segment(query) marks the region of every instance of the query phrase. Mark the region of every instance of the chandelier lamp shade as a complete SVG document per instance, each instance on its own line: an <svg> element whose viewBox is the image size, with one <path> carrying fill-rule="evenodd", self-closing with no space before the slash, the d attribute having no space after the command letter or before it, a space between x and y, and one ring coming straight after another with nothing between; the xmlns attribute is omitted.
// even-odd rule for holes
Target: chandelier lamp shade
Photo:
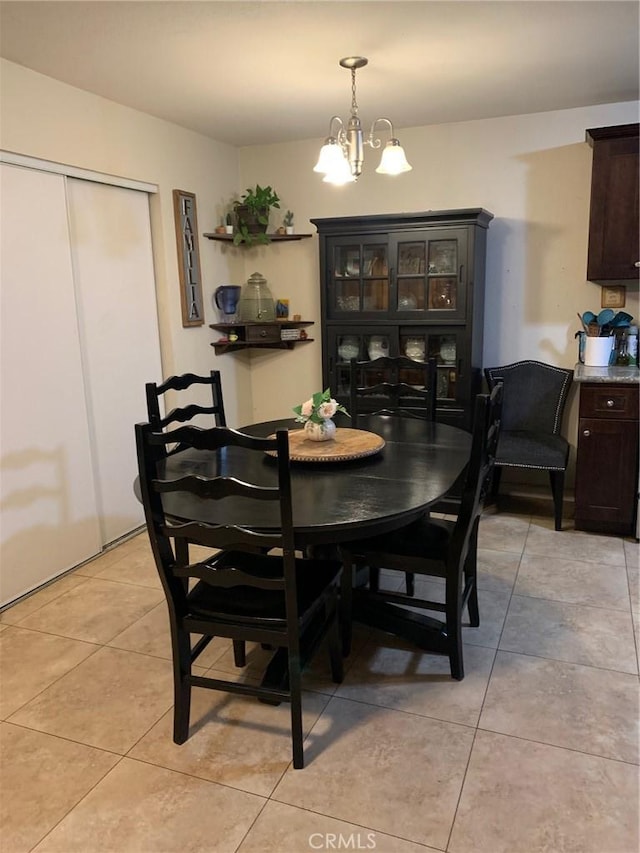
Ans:
<svg viewBox="0 0 640 853"><path fill-rule="evenodd" d="M351 71L352 85L352 100L350 117L346 123L338 116L334 115L330 118L329 133L322 147L314 171L323 175L324 182L336 185L342 185L356 181L362 171L365 145L377 150L382 147L382 140L376 135L376 131L380 126L389 133L389 137L382 151L382 155L376 172L381 174L396 175L413 169L406 159L404 150L395 136L392 122L387 118L380 117L374 120L367 136L363 133L356 97L356 70L369 64L366 57L344 57L339 64Z"/></svg>

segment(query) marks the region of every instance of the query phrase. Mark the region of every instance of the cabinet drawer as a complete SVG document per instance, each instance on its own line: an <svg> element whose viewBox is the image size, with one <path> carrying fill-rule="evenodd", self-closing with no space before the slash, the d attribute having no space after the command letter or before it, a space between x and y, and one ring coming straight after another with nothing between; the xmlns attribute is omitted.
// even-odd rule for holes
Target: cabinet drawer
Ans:
<svg viewBox="0 0 640 853"><path fill-rule="evenodd" d="M580 391L580 417L593 418L613 418L627 420L638 420L639 414L638 410L639 402L638 386L617 384L608 385L594 384L582 384Z"/></svg>
<svg viewBox="0 0 640 853"><path fill-rule="evenodd" d="M280 326L276 324L257 324L255 325L247 324L245 333L247 342L280 342Z"/></svg>

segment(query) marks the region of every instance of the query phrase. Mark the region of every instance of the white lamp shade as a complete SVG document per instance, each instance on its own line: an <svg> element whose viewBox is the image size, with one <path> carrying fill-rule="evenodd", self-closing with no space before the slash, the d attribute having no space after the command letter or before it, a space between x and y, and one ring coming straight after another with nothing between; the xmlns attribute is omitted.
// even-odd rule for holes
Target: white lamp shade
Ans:
<svg viewBox="0 0 640 853"><path fill-rule="evenodd" d="M343 185L347 183L354 182L356 179L352 173L348 160L340 149L340 157L335 159L331 166L323 178L323 182L329 183L335 185Z"/></svg>
<svg viewBox="0 0 640 853"><path fill-rule="evenodd" d="M395 175L409 171L413 168L407 161L404 150L397 139L391 138L383 150L380 163L376 170L377 173Z"/></svg>
<svg viewBox="0 0 640 853"><path fill-rule="evenodd" d="M328 174L340 168L340 161L345 159L340 145L335 137L328 137L321 149L317 163L314 167L313 171L324 174Z"/></svg>

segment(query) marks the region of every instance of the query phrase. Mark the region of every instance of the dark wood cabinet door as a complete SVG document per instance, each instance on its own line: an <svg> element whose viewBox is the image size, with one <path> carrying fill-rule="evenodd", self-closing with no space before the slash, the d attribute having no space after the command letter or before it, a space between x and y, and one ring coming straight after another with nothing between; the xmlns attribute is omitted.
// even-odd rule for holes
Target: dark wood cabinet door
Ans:
<svg viewBox="0 0 640 853"><path fill-rule="evenodd" d="M587 279L599 283L622 283L640 280L639 193L639 124L587 130L587 137L593 147L593 157Z"/></svg>
<svg viewBox="0 0 640 853"><path fill-rule="evenodd" d="M579 424L575 496L575 525L577 529L596 530L607 532L632 533L638 480L638 421L580 417Z"/></svg>

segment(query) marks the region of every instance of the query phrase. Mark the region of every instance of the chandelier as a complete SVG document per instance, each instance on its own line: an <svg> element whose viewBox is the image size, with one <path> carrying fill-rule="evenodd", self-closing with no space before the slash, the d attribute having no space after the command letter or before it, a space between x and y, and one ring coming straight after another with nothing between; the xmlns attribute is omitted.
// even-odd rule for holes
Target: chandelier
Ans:
<svg viewBox="0 0 640 853"><path fill-rule="evenodd" d="M380 163L375 171L380 174L395 175L412 169L398 140L394 135L392 122L387 118L375 118L366 139L363 133L356 97L356 70L369 64L366 57L345 57L338 63L343 67L351 70L352 92L351 114L346 125L339 116L332 116L330 120L329 133L321 149L314 171L324 175L323 181L337 186L356 181L361 174L364 157L364 145L378 150L382 145L381 139L375 136L376 127L381 124L386 126L389 132L389 138L382 152Z"/></svg>

